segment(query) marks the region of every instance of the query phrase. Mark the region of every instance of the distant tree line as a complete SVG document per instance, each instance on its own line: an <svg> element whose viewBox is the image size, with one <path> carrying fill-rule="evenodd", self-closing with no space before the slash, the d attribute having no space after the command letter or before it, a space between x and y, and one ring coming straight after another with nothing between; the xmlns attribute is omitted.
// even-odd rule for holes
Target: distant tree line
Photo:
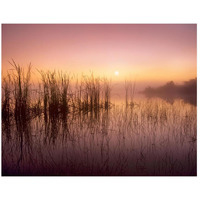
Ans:
<svg viewBox="0 0 200 200"><path fill-rule="evenodd" d="M190 81L185 81L182 85L178 85L176 84L172 81L168 82L164 85L156 88L148 87L143 90L142 93L146 94L144 95L152 96L157 95L155 96L162 95L196 95L197 93L197 78L193 79L188 80Z"/></svg>

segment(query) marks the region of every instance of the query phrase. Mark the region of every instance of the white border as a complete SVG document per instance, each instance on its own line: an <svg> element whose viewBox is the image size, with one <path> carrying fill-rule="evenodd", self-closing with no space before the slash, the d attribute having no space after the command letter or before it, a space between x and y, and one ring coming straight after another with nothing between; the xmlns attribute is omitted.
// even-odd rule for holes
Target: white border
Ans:
<svg viewBox="0 0 200 200"><path fill-rule="evenodd" d="M32 1L18 0L4 0L0 5L0 15L1 23L197 23L198 33L200 32L199 23L200 16L199 11L198 1L193 0L187 1L183 0L179 1L172 0L164 1L155 0L151 1L150 0L130 1L105 0L97 1L87 0L83 1L79 0L68 1L60 0L55 1L47 0L43 1L39 0ZM62 199L64 198L69 199L124 199L170 199L200 199L200 189L199 191L200 181L199 177L31 177L0 177L0 195L1 199ZM200 120L199 113L199 106L198 109L198 125ZM199 61L197 73L199 79ZM198 50L200 45L200 41L198 38ZM198 80L198 95L200 86ZM199 50L196 57L200 57ZM199 125L198 127L198 135L199 133ZM198 164L198 172L200 170ZM199 103L199 94L198 101ZM199 139L198 146L199 147ZM199 148L198 149L199 156Z"/></svg>

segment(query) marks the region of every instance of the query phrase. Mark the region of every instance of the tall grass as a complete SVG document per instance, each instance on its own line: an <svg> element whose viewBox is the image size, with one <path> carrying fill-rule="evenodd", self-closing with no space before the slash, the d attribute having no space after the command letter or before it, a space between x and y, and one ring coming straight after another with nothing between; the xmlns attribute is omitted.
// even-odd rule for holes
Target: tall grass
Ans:
<svg viewBox="0 0 200 200"><path fill-rule="evenodd" d="M134 98L135 94L136 82L134 81L129 81L125 80L125 104L127 108L129 107L133 108L135 105Z"/></svg>
<svg viewBox="0 0 200 200"><path fill-rule="evenodd" d="M14 90L13 88L14 107L14 114L16 119L23 119L27 117L28 117L30 109L30 87L31 69L31 64L29 64L29 65L26 72L25 71L23 68L16 64L14 60L11 60L13 61L9 63L12 65L14 71L11 75L9 80L9 84L13 84Z"/></svg>
<svg viewBox="0 0 200 200"><path fill-rule="evenodd" d="M111 97L111 83L105 78L95 77L93 73L87 76L83 74L81 78L74 79L67 73L59 72L53 71L55 72L49 72L39 71L41 76L43 92L43 109L45 116L50 115L48 116L53 116L61 113L65 115L71 112L75 113L79 112L88 113L88 112L95 113L99 112L100 109L109 109L111 106L110 95Z"/></svg>
<svg viewBox="0 0 200 200"><path fill-rule="evenodd" d="M4 120L8 119L11 113L10 114L11 108L11 83L10 85L11 81L11 78L9 72L6 77L3 78L2 83L2 117Z"/></svg>

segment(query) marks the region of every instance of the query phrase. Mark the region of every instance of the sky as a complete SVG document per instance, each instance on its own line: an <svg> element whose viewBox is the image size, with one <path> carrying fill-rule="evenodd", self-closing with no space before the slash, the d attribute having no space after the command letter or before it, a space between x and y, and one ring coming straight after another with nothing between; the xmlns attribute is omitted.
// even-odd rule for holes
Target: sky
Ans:
<svg viewBox="0 0 200 200"><path fill-rule="evenodd" d="M195 78L197 73L197 28L195 24L132 24L39 24L2 24L2 74L4 75L6 71L12 68L9 62L12 58L17 63L25 67L31 62L33 67L33 71L37 69L48 70L60 70L76 74L81 73L87 74L92 71L95 75L105 76L117 82L124 82L125 78L135 80L142 85L149 85L157 83L160 84L172 80L178 83L190 79Z"/></svg>

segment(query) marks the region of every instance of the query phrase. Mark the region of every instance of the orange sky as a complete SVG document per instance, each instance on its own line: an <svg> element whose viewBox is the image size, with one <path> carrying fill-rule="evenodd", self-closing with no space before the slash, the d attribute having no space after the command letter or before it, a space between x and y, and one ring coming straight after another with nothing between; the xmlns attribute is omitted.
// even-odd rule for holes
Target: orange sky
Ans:
<svg viewBox="0 0 200 200"><path fill-rule="evenodd" d="M121 81L127 78L131 78L135 79L139 82L144 82L148 83L155 82L164 82L172 80L178 82L190 79L196 77L197 65L196 60L196 34L197 30L196 25L189 24L177 25L154 25L118 24L114 25L106 24L99 25L85 24L78 24L34 25L4 24L2 27L2 70L4 75L6 70L12 68L8 62L13 58L16 62L23 66L27 66L30 61L33 65L33 69L57 69L74 73L83 73L88 74L90 70L99 75L104 75L115 81ZM119 72L118 76L115 75L115 71Z"/></svg>

